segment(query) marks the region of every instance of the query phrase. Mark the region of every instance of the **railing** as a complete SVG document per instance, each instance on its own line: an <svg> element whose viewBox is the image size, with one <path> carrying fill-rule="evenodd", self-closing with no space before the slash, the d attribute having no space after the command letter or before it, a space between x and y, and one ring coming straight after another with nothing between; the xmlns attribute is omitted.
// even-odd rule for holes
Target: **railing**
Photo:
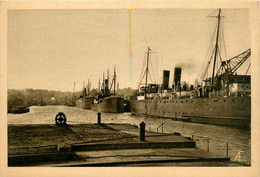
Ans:
<svg viewBox="0 0 260 177"><path fill-rule="evenodd" d="M163 127L164 123L160 124L157 128L157 134L159 131L160 126L161 127L161 131L163 134Z"/></svg>
<svg viewBox="0 0 260 177"><path fill-rule="evenodd" d="M247 151L251 151L250 150L250 146L249 145L241 144L224 140L217 139L215 138L211 138L204 136L193 134L191 134L191 139L194 141L196 141L196 146L200 148L205 149L208 151L211 151L217 154L225 154L227 158L228 156L233 161L247 165L251 165L251 153ZM242 160L242 157L243 157L247 159L248 160ZM241 151L241 149L247 150L246 151ZM242 152L243 152L243 156L242 156ZM206 148L205 146L206 143Z"/></svg>
<svg viewBox="0 0 260 177"><path fill-rule="evenodd" d="M185 126L181 127L183 128L184 132L180 132L183 136L191 138L192 140L196 142L196 147L210 151L216 154L223 155L230 158L231 160L232 161L240 163L246 165L251 165L251 152L250 145L241 144L229 141L217 139L218 138L210 138L207 136L198 135L193 132L192 132ZM160 127L163 134L164 122L157 127L157 132L158 134ZM152 131L150 126L148 131Z"/></svg>

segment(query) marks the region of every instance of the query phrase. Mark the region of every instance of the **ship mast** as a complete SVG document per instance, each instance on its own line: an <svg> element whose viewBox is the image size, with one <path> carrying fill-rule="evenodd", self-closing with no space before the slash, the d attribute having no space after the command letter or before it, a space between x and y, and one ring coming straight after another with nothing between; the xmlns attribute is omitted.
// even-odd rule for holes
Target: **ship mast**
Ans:
<svg viewBox="0 0 260 177"><path fill-rule="evenodd" d="M100 94L100 77L99 79L99 85L98 90Z"/></svg>
<svg viewBox="0 0 260 177"><path fill-rule="evenodd" d="M213 89L213 85L214 79L215 69L216 61L218 50L218 44L219 34L220 20L221 9L219 9L219 13L217 17L218 19L217 33L216 38L215 52L214 57L213 70L211 82L211 92Z"/></svg>
<svg viewBox="0 0 260 177"><path fill-rule="evenodd" d="M75 87L76 83L74 82L73 88L72 101L72 105L75 100Z"/></svg>
<svg viewBox="0 0 260 177"><path fill-rule="evenodd" d="M116 70L114 65L114 96L116 93Z"/></svg>
<svg viewBox="0 0 260 177"><path fill-rule="evenodd" d="M103 74L103 82L102 86L103 90L102 94L106 93L104 92L105 90L105 84L104 71Z"/></svg>
<svg viewBox="0 0 260 177"><path fill-rule="evenodd" d="M107 76L108 88L109 86L109 68L107 71ZM110 91L108 91L109 93L110 96Z"/></svg>
<svg viewBox="0 0 260 177"><path fill-rule="evenodd" d="M90 92L90 87L89 78L88 81L88 94L87 92L88 96Z"/></svg>
<svg viewBox="0 0 260 177"><path fill-rule="evenodd" d="M145 88L145 93L144 97L146 100L147 89L148 91L147 83L148 71L149 57L149 53L151 50L148 46L147 58L147 62L146 71L146 75Z"/></svg>

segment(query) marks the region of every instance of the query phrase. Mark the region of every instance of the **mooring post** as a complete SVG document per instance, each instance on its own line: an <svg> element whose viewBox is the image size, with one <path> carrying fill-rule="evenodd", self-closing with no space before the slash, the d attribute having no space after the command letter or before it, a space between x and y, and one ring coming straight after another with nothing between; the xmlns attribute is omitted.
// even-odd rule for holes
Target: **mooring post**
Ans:
<svg viewBox="0 0 260 177"><path fill-rule="evenodd" d="M145 141L145 125L146 125L143 121L139 124L140 126L140 141Z"/></svg>
<svg viewBox="0 0 260 177"><path fill-rule="evenodd" d="M100 124L101 124L101 113L100 112L96 113L98 114L98 119L97 123Z"/></svg>

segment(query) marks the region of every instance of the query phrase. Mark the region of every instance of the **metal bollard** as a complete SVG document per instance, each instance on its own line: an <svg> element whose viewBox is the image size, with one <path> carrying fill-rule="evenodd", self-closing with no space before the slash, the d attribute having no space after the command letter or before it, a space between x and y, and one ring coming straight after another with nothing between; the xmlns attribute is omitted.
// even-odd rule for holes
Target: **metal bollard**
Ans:
<svg viewBox="0 0 260 177"><path fill-rule="evenodd" d="M140 141L145 141L145 125L146 125L143 121L139 124L140 126Z"/></svg>
<svg viewBox="0 0 260 177"><path fill-rule="evenodd" d="M101 124L101 113L99 112L97 113L98 117L97 123L100 124Z"/></svg>

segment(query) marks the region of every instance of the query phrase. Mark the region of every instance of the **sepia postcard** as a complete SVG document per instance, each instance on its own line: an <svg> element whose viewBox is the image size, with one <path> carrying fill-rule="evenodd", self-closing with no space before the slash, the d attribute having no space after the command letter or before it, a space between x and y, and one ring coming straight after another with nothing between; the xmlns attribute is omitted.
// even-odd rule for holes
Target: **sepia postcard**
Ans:
<svg viewBox="0 0 260 177"><path fill-rule="evenodd" d="M15 1L1 2L1 14L0 111L1 115L0 124L0 176L6 177L13 176L253 176L260 176L259 131L259 68L260 64L259 57L259 3L254 1L238 2L151 1L70 1L66 2L50 1L23 2Z"/></svg>

